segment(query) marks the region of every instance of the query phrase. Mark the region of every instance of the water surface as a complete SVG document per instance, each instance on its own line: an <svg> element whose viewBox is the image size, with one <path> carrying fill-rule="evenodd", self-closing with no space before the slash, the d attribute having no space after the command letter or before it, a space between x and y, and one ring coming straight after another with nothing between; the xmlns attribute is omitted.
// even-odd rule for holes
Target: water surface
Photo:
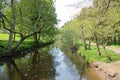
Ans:
<svg viewBox="0 0 120 80"><path fill-rule="evenodd" d="M92 74L87 72L84 72L88 70L83 70L85 65L80 62L78 64L83 67L78 69L74 63L69 59L59 47L54 47L52 48L43 48L38 50L34 50L26 55L22 57L20 56L18 56L14 58L7 58L0 60L0 80L101 80L95 75L97 74L93 73ZM91 75L93 76L88 76ZM91 70L89 71L91 72Z"/></svg>

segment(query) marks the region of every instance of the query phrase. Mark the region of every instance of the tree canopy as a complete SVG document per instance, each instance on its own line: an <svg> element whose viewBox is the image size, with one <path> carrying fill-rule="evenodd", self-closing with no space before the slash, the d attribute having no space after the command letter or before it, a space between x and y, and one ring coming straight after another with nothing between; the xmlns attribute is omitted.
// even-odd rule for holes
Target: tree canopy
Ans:
<svg viewBox="0 0 120 80"><path fill-rule="evenodd" d="M87 46L86 43L91 42L91 40L95 42L97 46L99 56L100 55L101 55L99 47L99 45L103 45L105 48L105 45L112 44L120 44L119 41L120 43L120 2L117 0L93 0L93 4L92 6L83 8L78 16L74 19L69 22L63 27L62 31L64 32L64 30L69 32L71 30L74 32L78 32L76 33L80 35L77 35L78 37L81 36L80 39L82 39L84 44L86 45L85 47Z"/></svg>
<svg viewBox="0 0 120 80"><path fill-rule="evenodd" d="M44 37L51 38L46 41L43 42L48 42L52 40L54 40L54 36L57 30L57 27L56 29L55 24L57 24L56 13L55 14L54 1L52 0L30 0L32 1L26 0L13 0L5 1L7 0L2 0L0 3L0 22L1 26L0 27L3 33L6 33L10 35L9 36L8 43L6 47L10 50L14 50L18 48L21 43L28 38L32 36L33 36L32 40L34 41L36 45L41 41L44 41L40 39L42 39L46 38ZM15 43L16 45L13 46L13 41L15 41L16 34L20 36L20 40ZM3 31L4 29L4 32Z"/></svg>

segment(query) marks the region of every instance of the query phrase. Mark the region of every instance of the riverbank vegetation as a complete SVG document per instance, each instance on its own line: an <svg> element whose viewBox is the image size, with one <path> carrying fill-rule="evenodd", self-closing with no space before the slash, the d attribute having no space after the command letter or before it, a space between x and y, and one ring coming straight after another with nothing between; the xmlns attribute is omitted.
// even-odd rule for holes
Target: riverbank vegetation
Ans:
<svg viewBox="0 0 120 80"><path fill-rule="evenodd" d="M2 0L0 3L0 52L13 52L24 47L30 47L30 45L33 46L38 46L40 42L41 43L45 43L54 42L55 38L54 37L56 33L57 35L57 28L55 26L57 23L56 15L54 5L54 1L50 0L35 0L37 1L31 0L32 1L26 0L12 0L6 1L8 0Z"/></svg>
<svg viewBox="0 0 120 80"><path fill-rule="evenodd" d="M2 0L0 3L0 52L14 52L14 51L32 47L36 45L36 47L42 43L44 44L53 42L56 40L61 40L62 42L57 44L65 43L64 44L66 45L63 46L68 46L72 53L76 54L77 53L80 55L86 56L87 60L91 62L95 60L101 60L107 62L109 62L114 61L119 59L117 54L114 54L114 52L107 50L105 46L112 45L119 47L120 43L120 15L119 11L120 9L120 5L118 0L94 0L92 6L84 8L80 12L75 19L73 19L64 25L60 30L60 34L58 36L57 34L57 39L55 39L55 35L59 32L55 26L57 23L56 15L54 5L54 1L50 0L35 0L37 1L32 0L31 2L28 0L9 0L11 1Z"/></svg>
<svg viewBox="0 0 120 80"><path fill-rule="evenodd" d="M78 49L78 54L80 54L86 56L87 60L90 62L92 62L96 60L100 60L102 61L109 62L117 60L119 60L120 55L116 54L112 51L106 49L107 46L114 45L120 46L120 11L119 13L120 8L120 4L118 0L94 0L92 6L85 8L83 8L76 18L71 20L71 21L65 24L61 30L61 37L62 43L64 43L68 45L70 49L74 47L77 47ZM79 45L80 44L82 45Z"/></svg>

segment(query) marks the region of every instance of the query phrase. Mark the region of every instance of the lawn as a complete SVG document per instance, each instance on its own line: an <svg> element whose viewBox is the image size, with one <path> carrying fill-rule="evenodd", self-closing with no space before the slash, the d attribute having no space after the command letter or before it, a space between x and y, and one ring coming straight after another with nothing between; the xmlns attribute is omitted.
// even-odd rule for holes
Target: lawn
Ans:
<svg viewBox="0 0 120 80"><path fill-rule="evenodd" d="M0 48L0 52L2 52L6 49L3 49L6 48L8 42L9 36L9 34L4 34L0 33L0 45L5 47L3 48ZM23 48L31 46L33 42L32 37L31 37L27 39L22 43L23 44L19 46ZM17 42L17 40L18 42L20 38L19 35L16 35L16 36L15 40L16 38L15 43L14 41L12 46L14 46Z"/></svg>
<svg viewBox="0 0 120 80"><path fill-rule="evenodd" d="M8 40L9 36L8 34L0 34L0 40Z"/></svg>
<svg viewBox="0 0 120 80"><path fill-rule="evenodd" d="M0 33L0 40L5 41L7 41L9 38L9 34L4 34ZM17 42L20 38L17 34L16 36L16 40Z"/></svg>
<svg viewBox="0 0 120 80"><path fill-rule="evenodd" d="M4 34L0 33L0 40L5 41L7 41L9 38L9 34ZM18 35L17 34L15 40L18 41L20 40L20 36ZM24 41L32 41L32 37L29 37L29 38Z"/></svg>

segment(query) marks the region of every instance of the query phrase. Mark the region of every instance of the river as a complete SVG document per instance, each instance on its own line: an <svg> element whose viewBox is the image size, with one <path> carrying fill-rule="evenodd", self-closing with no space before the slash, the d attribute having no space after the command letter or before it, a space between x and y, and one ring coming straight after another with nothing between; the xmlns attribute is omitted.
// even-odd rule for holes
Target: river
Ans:
<svg viewBox="0 0 120 80"><path fill-rule="evenodd" d="M0 60L0 80L100 80L99 77L98 78L92 70L92 75L94 75L94 77L92 76L91 78L91 71L88 71L88 73L84 72L82 72L83 70L77 68L75 64L69 59L59 47L55 47L51 48L43 48L39 50L34 50L26 55L24 56L21 55L11 59L12 58L8 58ZM79 63L79 65L84 65L80 63Z"/></svg>

